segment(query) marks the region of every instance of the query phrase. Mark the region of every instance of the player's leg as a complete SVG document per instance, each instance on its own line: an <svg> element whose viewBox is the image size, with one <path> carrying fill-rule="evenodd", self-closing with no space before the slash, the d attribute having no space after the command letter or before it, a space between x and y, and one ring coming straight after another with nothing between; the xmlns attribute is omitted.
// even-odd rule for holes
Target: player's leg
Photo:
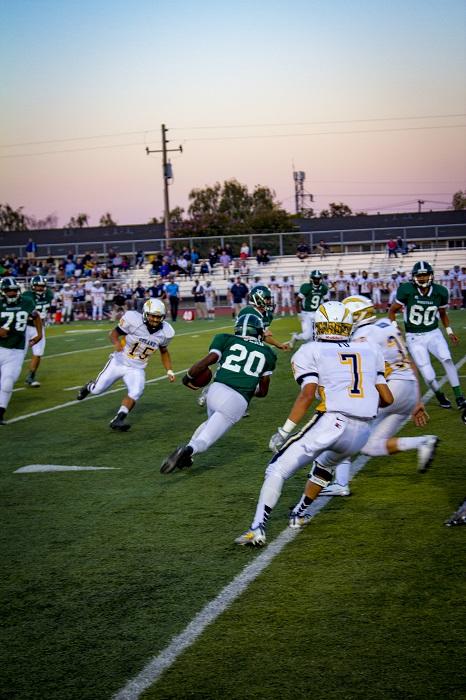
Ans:
<svg viewBox="0 0 466 700"><path fill-rule="evenodd" d="M21 372L24 355L23 350L14 349L0 348L0 425L5 424L4 415L10 401L14 385L19 377Z"/></svg>
<svg viewBox="0 0 466 700"><path fill-rule="evenodd" d="M119 379L123 378L126 367L120 363L111 354L110 358L95 380L91 380L80 389L77 396L77 400L82 400L90 394L94 395L98 395L104 392L114 383Z"/></svg>
<svg viewBox="0 0 466 700"><path fill-rule="evenodd" d="M143 368L127 368L122 377L129 393L123 399L117 413L110 423L112 429L124 432L130 429L130 425L125 421L128 414L134 407L137 401L142 395L144 391L145 381L145 373Z"/></svg>
<svg viewBox="0 0 466 700"><path fill-rule="evenodd" d="M406 336L407 347L426 384L432 389L441 407L446 408L451 408L451 404L444 394L440 391L440 387L435 375L435 372L430 360L428 345L428 337L425 333L421 335L408 333Z"/></svg>
<svg viewBox="0 0 466 700"><path fill-rule="evenodd" d="M45 331L43 328L43 334L42 339L31 348L32 355L29 367L29 371L25 381L27 385L33 388L37 388L40 387L40 382L35 379L43 354L44 356L46 342ZM31 337L35 337L36 333L35 327L28 327L27 337L29 334L29 328L32 328L32 332Z"/></svg>
<svg viewBox="0 0 466 700"><path fill-rule="evenodd" d="M429 351L440 361L444 368L449 382L453 390L458 408L462 408L466 407L466 403L461 388L458 373L453 361L449 347L440 329L437 329L430 334L428 346Z"/></svg>

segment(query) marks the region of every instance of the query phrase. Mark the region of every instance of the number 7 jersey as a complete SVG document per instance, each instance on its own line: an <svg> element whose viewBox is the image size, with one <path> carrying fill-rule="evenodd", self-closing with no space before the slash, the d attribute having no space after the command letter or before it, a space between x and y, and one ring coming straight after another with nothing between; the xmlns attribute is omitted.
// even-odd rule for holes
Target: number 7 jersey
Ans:
<svg viewBox="0 0 466 700"><path fill-rule="evenodd" d="M302 387L309 383L318 384L323 404L318 409L330 412L340 412L352 417L371 419L377 415L379 401L379 394L375 387L376 384L386 384L384 373L384 358L380 348L365 342L310 342L303 345L292 357L292 368L297 383Z"/></svg>
<svg viewBox="0 0 466 700"><path fill-rule="evenodd" d="M168 323L164 321L159 329L151 333L144 322L142 314L135 311L127 311L119 320L118 327L125 337L125 343L122 353L118 353L125 364L131 367L145 368L150 357L159 347L166 347L174 336L175 332L172 326Z"/></svg>

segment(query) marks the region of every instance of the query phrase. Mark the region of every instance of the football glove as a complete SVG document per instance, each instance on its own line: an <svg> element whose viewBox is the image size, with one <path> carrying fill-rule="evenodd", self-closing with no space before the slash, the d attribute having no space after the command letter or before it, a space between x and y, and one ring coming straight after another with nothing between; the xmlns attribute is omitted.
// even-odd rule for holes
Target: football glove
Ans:
<svg viewBox="0 0 466 700"><path fill-rule="evenodd" d="M269 449L275 453L279 451L288 438L290 434L282 428L278 426L277 432L272 435L269 442Z"/></svg>
<svg viewBox="0 0 466 700"><path fill-rule="evenodd" d="M192 378L187 372L182 378L182 383L187 387L193 390L197 391L200 387L197 386L192 383Z"/></svg>

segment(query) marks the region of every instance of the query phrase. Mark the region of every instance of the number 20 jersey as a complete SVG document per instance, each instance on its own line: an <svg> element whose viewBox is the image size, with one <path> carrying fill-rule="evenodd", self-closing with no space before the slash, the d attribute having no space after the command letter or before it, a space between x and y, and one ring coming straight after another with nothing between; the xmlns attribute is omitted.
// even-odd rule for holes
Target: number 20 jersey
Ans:
<svg viewBox="0 0 466 700"><path fill-rule="evenodd" d="M125 364L131 367L145 368L150 357L159 347L166 347L174 336L175 332L172 326L168 323L164 321L160 329L151 333L144 322L142 314L135 311L127 311L119 320L118 327L125 336L125 343L121 359Z"/></svg>
<svg viewBox="0 0 466 700"><path fill-rule="evenodd" d="M371 419L378 413L379 395L375 387L376 384L385 384L383 355L380 348L365 342L320 342L307 342L292 356L293 373L298 384L304 386L309 383L318 384L320 393L326 412L340 412L352 417Z"/></svg>

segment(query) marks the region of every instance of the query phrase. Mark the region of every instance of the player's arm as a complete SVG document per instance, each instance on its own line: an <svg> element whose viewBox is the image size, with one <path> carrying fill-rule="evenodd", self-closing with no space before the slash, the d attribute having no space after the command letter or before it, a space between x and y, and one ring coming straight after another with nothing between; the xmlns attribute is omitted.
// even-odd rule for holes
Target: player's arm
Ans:
<svg viewBox="0 0 466 700"><path fill-rule="evenodd" d="M271 374L261 376L258 384L254 393L254 396L258 398L263 398L267 396L269 388Z"/></svg>
<svg viewBox="0 0 466 700"><path fill-rule="evenodd" d="M390 389L386 383L379 383L374 385L379 395L379 406L382 408L389 406L393 403L394 399Z"/></svg>
<svg viewBox="0 0 466 700"><path fill-rule="evenodd" d="M388 312L388 315L391 322L396 324L396 315L403 309L403 305L396 301L392 303Z"/></svg>
<svg viewBox="0 0 466 700"><path fill-rule="evenodd" d="M445 307L439 307L439 315L442 322L444 326L449 339L453 345L457 345L459 342L459 338L455 334L453 330L450 325L449 317L447 311Z"/></svg>
<svg viewBox="0 0 466 700"><path fill-rule="evenodd" d="M264 342L275 347L281 350L289 351L291 349L288 343L281 343L274 338L270 330L266 329L264 333Z"/></svg>
<svg viewBox="0 0 466 700"><path fill-rule="evenodd" d="M172 366L171 357L167 347L165 346L159 346L161 361L166 371L167 376L170 382L174 382L176 378L175 374L174 374Z"/></svg>
<svg viewBox="0 0 466 700"><path fill-rule="evenodd" d="M182 383L190 388L195 389L199 388L192 384L191 380L206 370L209 366L214 364L218 362L221 356L220 351L210 351L207 355L200 359L199 361L192 365L182 379Z"/></svg>
<svg viewBox="0 0 466 700"><path fill-rule="evenodd" d="M109 337L112 344L116 352L121 352L122 350L121 338L127 334L118 326L109 333Z"/></svg>
<svg viewBox="0 0 466 700"><path fill-rule="evenodd" d="M31 312L30 317L33 321L36 330L36 334L29 342L29 346L31 347L36 344L42 339L43 331L43 326L41 317L39 312L35 310Z"/></svg>

